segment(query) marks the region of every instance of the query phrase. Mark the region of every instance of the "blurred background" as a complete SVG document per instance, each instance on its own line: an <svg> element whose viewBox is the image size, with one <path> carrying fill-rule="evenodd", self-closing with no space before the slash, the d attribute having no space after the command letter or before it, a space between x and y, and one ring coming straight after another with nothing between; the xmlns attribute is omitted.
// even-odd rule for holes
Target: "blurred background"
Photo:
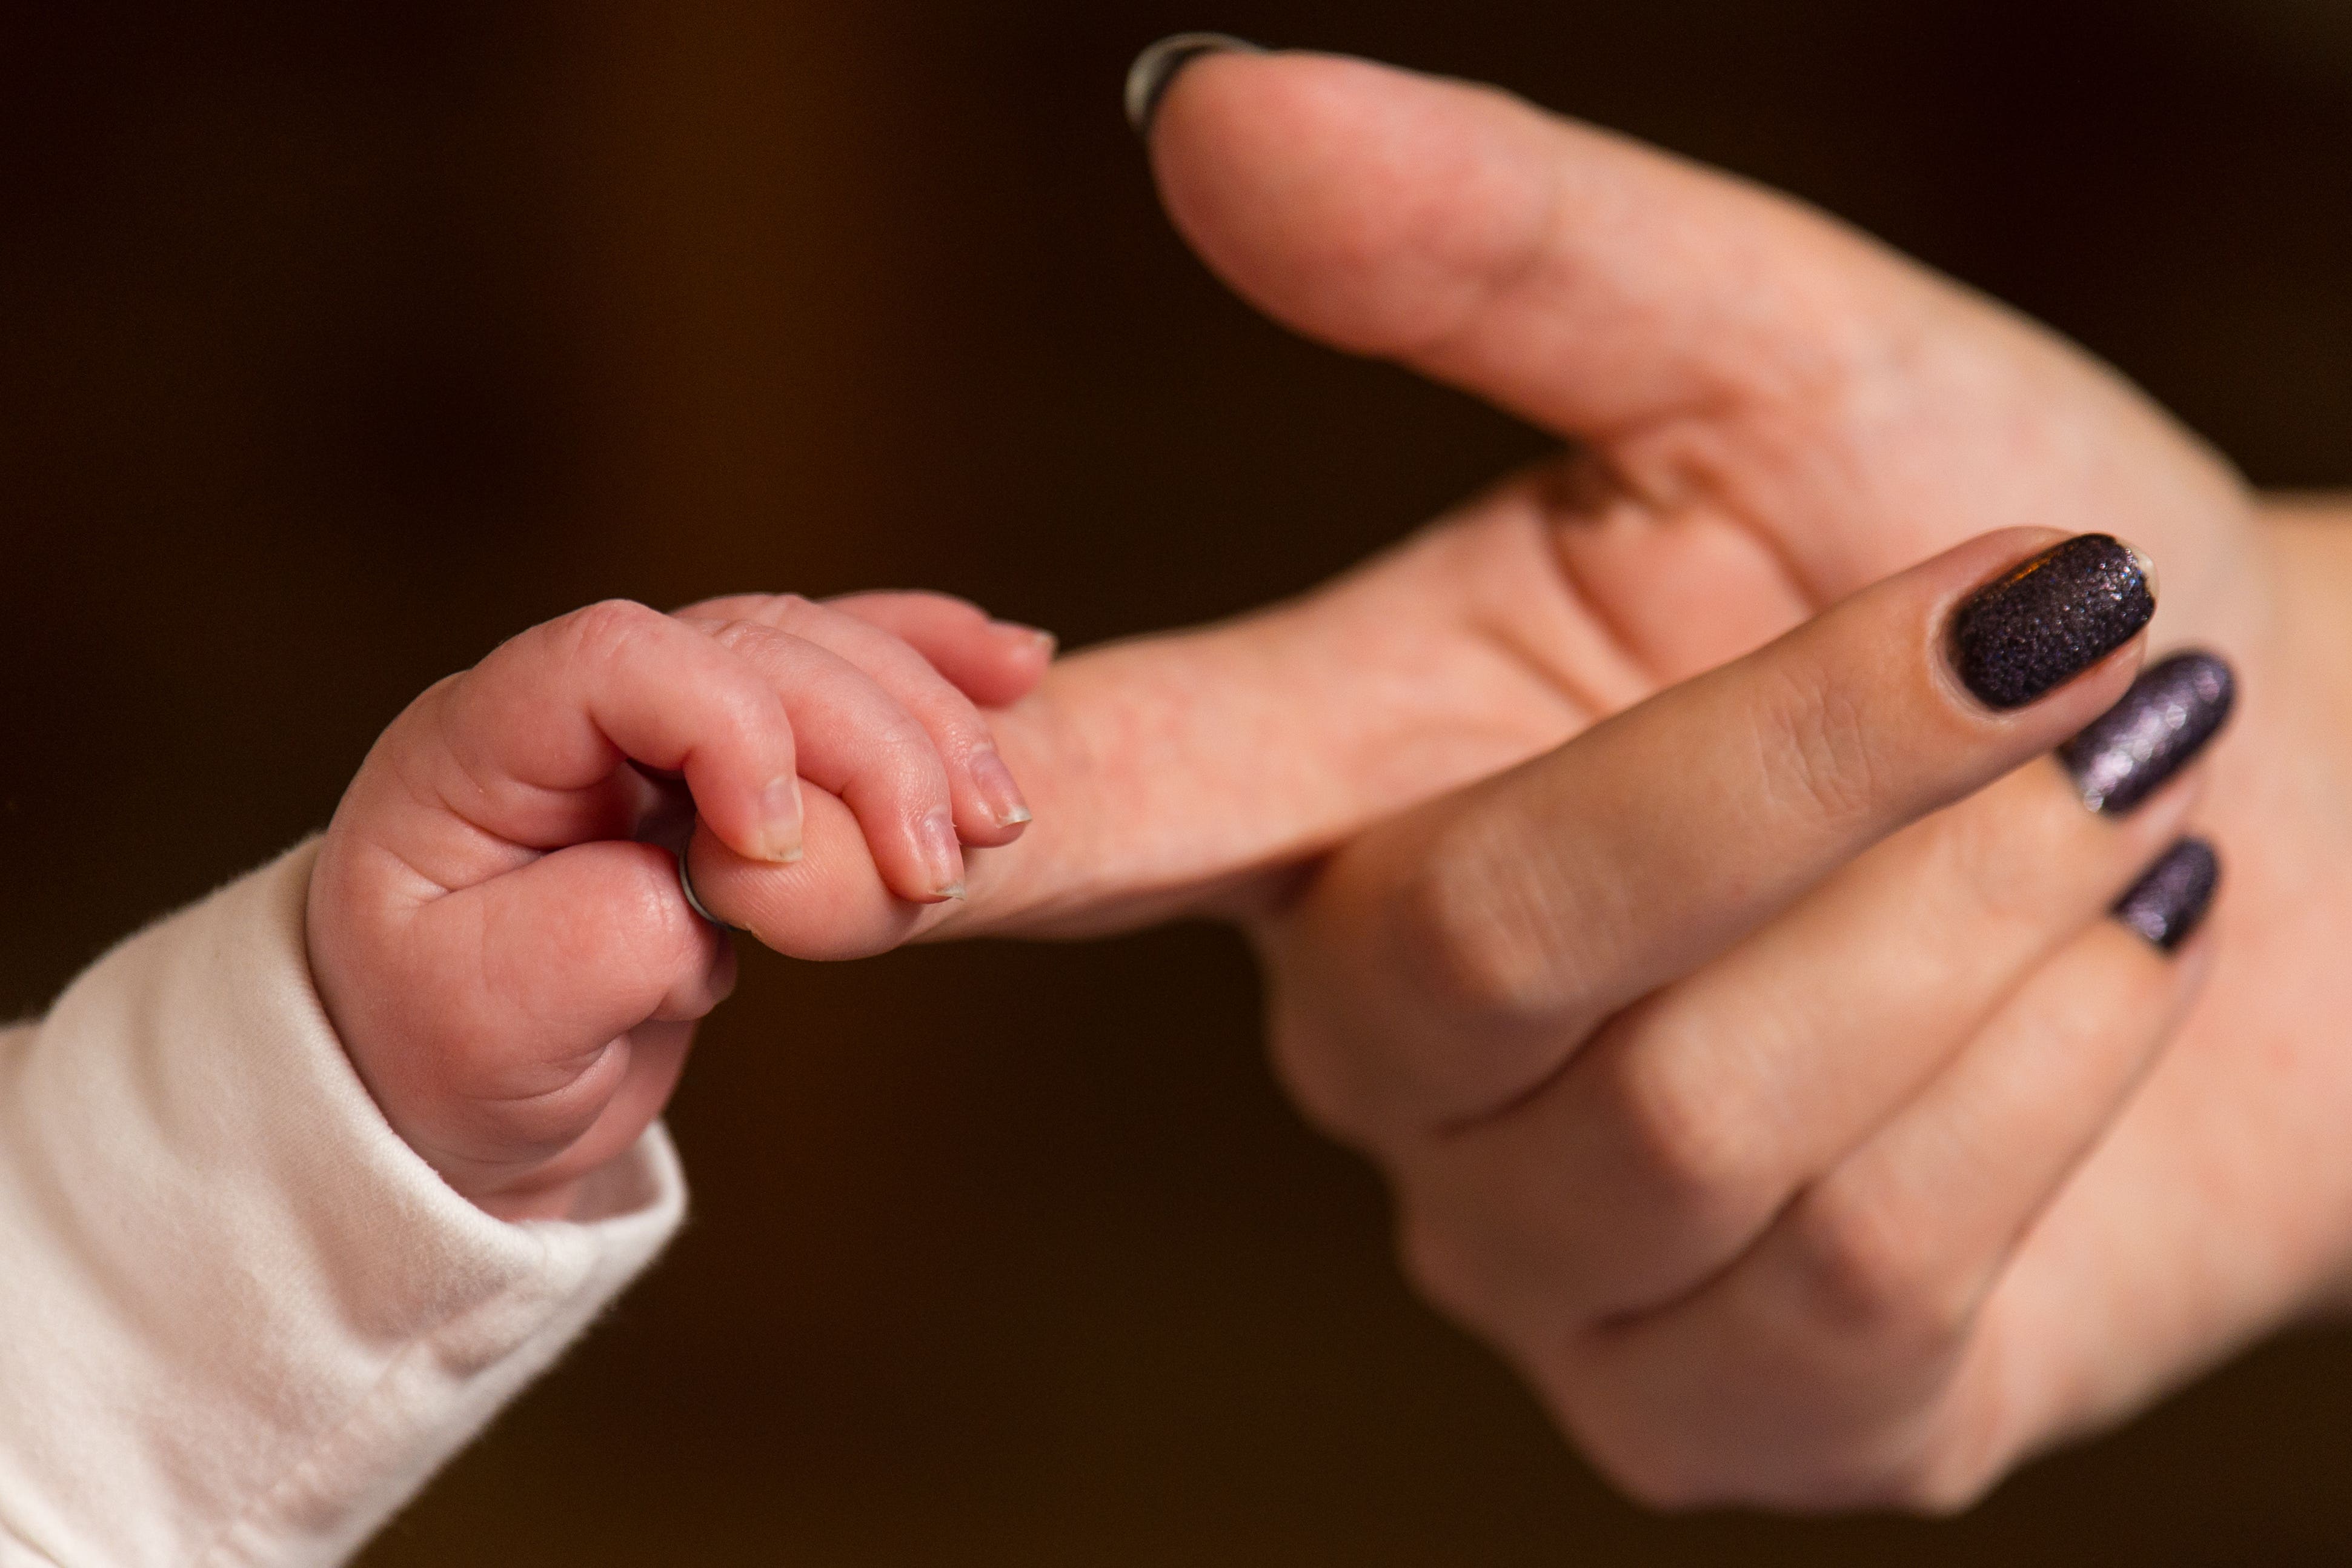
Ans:
<svg viewBox="0 0 2352 1568"><path fill-rule="evenodd" d="M6 826L0 1009L32 1011L110 940L320 826L376 730L420 689L523 626L608 594L668 604L726 589L937 585L1082 642L1229 612L1302 587L1400 534L1544 441L1459 398L1293 342L1223 295L1165 227L1118 103L1126 62L1154 36L1202 26L1482 78L1798 192L2073 334L2124 367L2268 485L2352 483L2352 11L2323 0L1648 0L1538 7L1305 0L563 4L14 7L0 26L0 823ZM825 969L752 954L675 1107L698 1212L664 1266L370 1550L370 1567L629 1563L1315 1563L2199 1562L2332 1556L2352 1549L2342 1485L2352 1340L2314 1332L2266 1346L2109 1439L2033 1467L1958 1523L1651 1518L1612 1499L1499 1367L1404 1294L1373 1178L1297 1124L1261 1063L1252 964L1230 932L1185 927L1085 949L982 944Z"/></svg>

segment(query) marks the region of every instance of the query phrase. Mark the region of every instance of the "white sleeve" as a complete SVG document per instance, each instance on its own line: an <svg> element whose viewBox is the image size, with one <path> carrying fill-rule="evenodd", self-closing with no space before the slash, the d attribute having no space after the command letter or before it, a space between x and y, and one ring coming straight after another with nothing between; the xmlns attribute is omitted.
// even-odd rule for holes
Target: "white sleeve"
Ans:
<svg viewBox="0 0 2352 1568"><path fill-rule="evenodd" d="M302 917L314 847L308 845L126 942L78 978L44 1022L0 1034L0 1568L334 1563L350 1553L648 1264L682 1219L685 1187L661 1128L595 1176L572 1220L505 1224L450 1190L389 1128L349 1064L311 986Z"/></svg>

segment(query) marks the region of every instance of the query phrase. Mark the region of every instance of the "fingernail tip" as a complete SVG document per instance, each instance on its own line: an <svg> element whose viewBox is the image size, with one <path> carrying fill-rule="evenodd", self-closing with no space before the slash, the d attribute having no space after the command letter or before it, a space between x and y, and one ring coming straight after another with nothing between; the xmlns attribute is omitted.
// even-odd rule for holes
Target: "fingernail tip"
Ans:
<svg viewBox="0 0 2352 1568"><path fill-rule="evenodd" d="M2118 542L2129 555L2138 570L2147 595L2151 601L2158 597L2159 584L2156 564L2148 554L2129 542L2118 539Z"/></svg>
<svg viewBox="0 0 2352 1568"><path fill-rule="evenodd" d="M2211 841L2191 835L2176 841L2115 904L2114 917L2161 951L2169 953L2184 944L2202 924L2212 904L2221 877L2221 862Z"/></svg>
<svg viewBox="0 0 2352 1568"><path fill-rule="evenodd" d="M2226 661L2204 649L2187 649L2147 664L2117 702L2059 748L2057 754L2090 809L2110 816L2126 814L2195 760L2224 725L2233 704L2234 677Z"/></svg>
<svg viewBox="0 0 2352 1568"><path fill-rule="evenodd" d="M966 763L970 782L977 795L980 809L1001 829L1029 822L1031 814L1011 771L993 749L976 752ZM953 842L952 826L943 823L936 826L942 844Z"/></svg>
<svg viewBox="0 0 2352 1568"><path fill-rule="evenodd" d="M2152 617L2156 604L2141 555L2111 534L2073 535L2020 561L1968 596L1955 613L1950 634L1951 653L1961 681L1979 700L1996 712L2024 707L2070 681L2140 635Z"/></svg>
<svg viewBox="0 0 2352 1568"><path fill-rule="evenodd" d="M2217 714L2217 721L2227 717L2234 708L2237 682L2234 668L2226 658L2208 649L2191 648L2175 656L2200 684L2210 689L2202 695Z"/></svg>
<svg viewBox="0 0 2352 1568"><path fill-rule="evenodd" d="M1154 117L1165 94L1182 68L1203 55L1219 52L1265 53L1264 47L1229 35L1208 32L1185 32L1160 38L1140 51L1130 67L1124 84L1123 100L1127 120L1137 134L1148 140Z"/></svg>

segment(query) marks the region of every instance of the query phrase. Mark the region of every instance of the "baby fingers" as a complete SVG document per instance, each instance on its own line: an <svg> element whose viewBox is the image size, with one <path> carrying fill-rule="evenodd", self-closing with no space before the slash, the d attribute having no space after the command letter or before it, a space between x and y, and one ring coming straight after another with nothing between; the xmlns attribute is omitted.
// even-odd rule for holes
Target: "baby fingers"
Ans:
<svg viewBox="0 0 2352 1568"><path fill-rule="evenodd" d="M795 857L802 834L794 735L783 700L761 670L702 633L639 604L614 601L587 607L525 632L499 647L474 669L443 683L398 720L382 749L408 794L430 809L404 815L415 830L394 847L443 890L516 868L515 850L527 856L592 839L630 837L624 759L684 777L712 831L739 854L767 862Z"/></svg>
<svg viewBox="0 0 2352 1568"><path fill-rule="evenodd" d="M1052 635L1037 628L992 618L970 602L938 594L919 592L871 592L830 598L824 606L883 630L913 647L971 700L986 708L1010 705L1034 689L1053 658L1055 643Z"/></svg>
<svg viewBox="0 0 2352 1568"><path fill-rule="evenodd" d="M962 895L964 876L950 765L937 735L900 698L851 660L818 643L761 621L739 620L705 627L712 642L758 673L791 716L802 775L847 805L862 832L875 868L891 892L907 900L929 903ZM918 665L921 659L901 646L898 651Z"/></svg>
<svg viewBox="0 0 2352 1568"><path fill-rule="evenodd" d="M681 613L707 627L738 620L765 626L832 652L879 688L923 729L946 769L953 824L962 843L994 847L1013 841L1030 819L1030 811L976 703L994 705L1016 700L1034 686L1051 655L1051 639L1036 630L992 621L975 606L941 595L914 593L865 594L821 605L794 595L744 596L713 601Z"/></svg>

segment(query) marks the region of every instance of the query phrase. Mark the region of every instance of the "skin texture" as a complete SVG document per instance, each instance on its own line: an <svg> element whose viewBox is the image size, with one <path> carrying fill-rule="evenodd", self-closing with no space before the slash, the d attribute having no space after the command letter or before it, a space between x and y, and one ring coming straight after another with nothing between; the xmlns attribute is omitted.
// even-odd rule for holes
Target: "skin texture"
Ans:
<svg viewBox="0 0 2352 1568"><path fill-rule="evenodd" d="M1396 1185L1405 1267L1423 1289L1517 1364L1579 1445L1637 1496L1664 1503L1958 1507L2035 1449L2118 1419L2252 1337L2340 1297L2352 1222L2352 1075L2332 1034L2352 988L2334 957L2352 937L2342 601L2348 552L2314 504L2260 506L2225 463L2079 350L1794 204L1484 90L1330 58L1209 56L1187 68L1161 104L1150 153L1171 216L1213 268L1270 315L1342 349L1395 359L1579 440L1577 453L1480 497L1402 549L1306 601L1229 626L1071 659L995 727L1039 804L1038 829L1013 857L977 857L971 904L909 928L1079 932L1201 905L1246 919L1267 956L1276 1059L1308 1116L1379 1160ZM1653 868L1531 807L1586 768L1573 736L1783 632L1856 590L1990 528L2052 526L2117 534L2157 560L2164 582L2148 646L2213 647L2238 668L2242 702L2191 802L2161 795L2119 826L2147 836L2125 854L2037 763L1870 853L1729 946L1644 959L1638 984L1699 964L1596 1021L1577 998L1626 991L1607 963L1543 944L1498 983L1486 959L1578 885L1615 890L1614 915L1659 885ZM2227 882L2207 928L2167 967L2095 912L2183 826L2220 844ZM1583 789L1635 796L1724 742L1697 729ZM1942 862L1950 898L1908 947L1856 946L1934 908L1882 891ZM1966 993L1974 1032L1920 1042L1920 1022ZM1533 1038L1548 1045L1487 1082L1448 1075ZM771 919L751 872L729 890L740 919ZM1699 839L1752 826L1700 814L1680 826ZM1858 1074L1901 1038L1906 1073ZM1533 757L1511 780L1446 792ZM1469 845L1492 876L1451 872Z"/></svg>
<svg viewBox="0 0 2352 1568"><path fill-rule="evenodd" d="M2118 1418L2251 1337L2340 1296L2352 1224L2352 1073L2331 1032L2352 1001L2338 954L2352 937L2352 760L2340 611L2352 557L2317 505L2259 507L2227 465L2079 351L1794 204L1484 90L1328 57L1213 55L1188 65L1163 98L1150 151L1171 217L1213 268L1268 314L1340 349L1397 360L1575 439L1575 455L1504 482L1399 549L1304 599L1218 627L1094 650L1057 664L1031 696L923 651L977 700L1037 816L1017 846L968 849L969 900L922 906L895 894L857 812L823 789L806 793L803 860L779 867L706 802L691 865L709 906L787 952L846 957L914 937L1091 933L1197 910L1243 920L1266 956L1276 1061L1308 1116L1379 1161L1396 1186L1403 1262L1421 1289L1517 1364L1577 1443L1637 1496L1664 1503L1958 1506L2037 1447ZM1947 615L1969 590L2063 533L2113 532L2159 563L2160 609L2147 635L2039 702L2002 715L1972 705L1940 661ZM2120 819L2088 814L2044 752L2119 695L2144 654L2190 643L2223 653L2239 672L2240 710L2209 756ZM2220 845L2226 884L2206 929L2168 961L2102 911L2189 828ZM545 1201L649 1118L670 1079L658 1077L534 1175ZM352 889L313 888L313 952L364 970L388 939L329 931ZM741 598L690 613L715 626L775 626L799 602Z"/></svg>
<svg viewBox="0 0 2352 1568"><path fill-rule="evenodd" d="M1986 527L2038 523L2117 533L2158 560L2164 582L2154 646L2195 640L2237 664L2244 704L2210 763L2198 826L2221 845L2229 882L2202 937L2209 992L2147 1067L2187 997L2152 967L2129 979L2112 926L2089 925L2014 981L2001 1009L1917 1087L1880 1083L1866 1105L1834 1092L1902 1037L1895 1012L1843 1038L1801 1006L1874 973L1820 941L1843 926L1799 907L1746 941L1755 983L1798 974L1797 1028L1777 1043L1736 974L1741 947L1591 1028L1581 994L1625 990L1571 945L1545 945L1499 988L1479 978L1486 955L1575 889L1560 865L1626 896L1659 885L1609 845L1560 847L1561 824L1529 805L1578 764L1573 744L1531 766L1528 789L1484 788L1354 842L1262 930L1272 966L1276 1056L1310 1115L1375 1154L1397 1184L1406 1264L1426 1290L1508 1354L1591 1456L1639 1495L1664 1502L1958 1505L2040 1446L2109 1421L2339 1287L2352 1205L2341 1136L2352 1088L2333 1029L2348 999L2336 953L2351 934L2339 623L2343 546L2291 519L2265 526L2236 476L2136 393L2075 350L1797 206L1485 91L1331 58L1214 57L1191 67L1164 100L1152 153L1171 215L1213 268L1270 313L1337 345L1399 359L1588 443L1587 456L1505 489L1452 526L1521 557L1570 630L1507 640L1552 650L1580 723L1717 662L1864 583ZM1948 927L1888 974L1903 994L2053 896L2018 870L2036 851L2021 806L1975 855L1994 927ZM1489 1083L1471 1110L1431 1097L1497 1036L1496 1014L1552 1052ZM1497 870L1428 919L1424 889L1468 843ZM1832 905L1904 844L1899 837L1813 895ZM1399 973L1412 1010L1364 1016ZM1665 769L1717 742L1693 732Z"/></svg>
<svg viewBox="0 0 2352 1568"><path fill-rule="evenodd" d="M961 894L961 843L1003 845L1017 837L1028 816L972 699L1001 702L1033 687L1050 652L1038 635L937 595L867 595L822 606L791 596L767 601L762 619L669 616L624 601L593 605L526 632L419 697L373 746L323 838L306 907L310 959L321 1000L362 1079L394 1129L462 1194L510 1220L566 1215L582 1177L635 1143L675 1086L697 1022L731 989L735 971L727 938L687 906L671 851L638 838L690 798L708 831L766 867L802 863L810 811L853 825L850 838L820 847L913 909Z"/></svg>

